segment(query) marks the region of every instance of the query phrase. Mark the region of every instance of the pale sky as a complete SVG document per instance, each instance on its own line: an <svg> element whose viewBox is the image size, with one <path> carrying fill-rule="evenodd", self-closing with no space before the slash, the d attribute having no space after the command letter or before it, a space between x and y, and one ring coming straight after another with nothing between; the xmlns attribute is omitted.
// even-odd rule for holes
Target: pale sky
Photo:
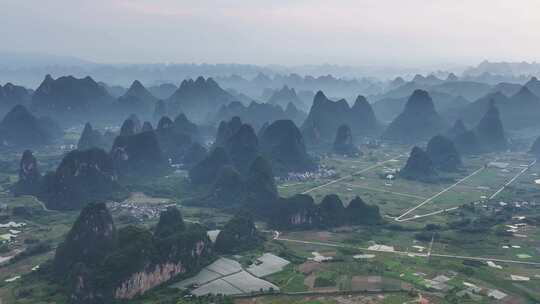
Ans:
<svg viewBox="0 0 540 304"><path fill-rule="evenodd" d="M148 0L0 0L0 51L19 52L34 52L74 56L99 62L125 62L136 63L167 62L280 64L287 65L310 64L373 65L424 65L444 63L473 64L485 59L492 61L540 61L540 0L295 0L216 0L212 1Z"/></svg>

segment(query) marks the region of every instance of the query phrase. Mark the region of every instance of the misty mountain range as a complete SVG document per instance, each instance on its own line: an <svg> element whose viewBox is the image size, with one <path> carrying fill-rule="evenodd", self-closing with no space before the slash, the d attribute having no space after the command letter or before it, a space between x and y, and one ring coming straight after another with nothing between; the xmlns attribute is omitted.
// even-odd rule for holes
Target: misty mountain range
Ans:
<svg viewBox="0 0 540 304"><path fill-rule="evenodd" d="M160 109L160 114L153 119L159 119L164 113L174 117L182 112L197 123L212 124L238 116L260 128L264 122L279 119L291 119L301 125L312 107L314 92L323 91L330 100L344 100L350 107L358 95L366 96L366 103L370 103L376 119L383 123L388 123L396 118L404 109L407 99L417 90L423 90L429 94L438 113L449 123L461 118L466 123L477 121L487 109L487 105L492 99L500 108L502 118L510 129L535 125L535 118L540 108L540 81L532 76L525 84L506 82L494 84L477 81L464 80L452 73L443 78L432 75L415 75L409 82L400 77L386 83L376 82L380 85L377 89L369 88L368 81L348 80L327 76L315 77L292 74L287 76L280 75L270 76L260 73L251 80L239 76L187 79L178 86L174 83L146 86L139 80L132 81L130 87L125 87L98 82L89 76L82 78L63 76L56 79L49 75L45 77L35 91L10 82L0 87L0 112L5 114L14 106L18 104L25 106L37 115L51 117L60 121L75 120L97 116L102 121L115 121L130 114L137 114L146 120L151 120L152 113ZM374 94L365 94L366 89L379 92ZM322 88L314 91L310 88ZM334 136L331 130L329 137Z"/></svg>

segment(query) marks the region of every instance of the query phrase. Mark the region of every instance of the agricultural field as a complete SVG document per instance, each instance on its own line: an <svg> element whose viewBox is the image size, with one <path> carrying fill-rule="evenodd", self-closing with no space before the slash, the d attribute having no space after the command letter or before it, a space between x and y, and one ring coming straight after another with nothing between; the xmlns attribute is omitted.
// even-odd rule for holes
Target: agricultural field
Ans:
<svg viewBox="0 0 540 304"><path fill-rule="evenodd" d="M370 204L378 205L388 224L378 227L355 227L335 229L331 231L305 231L281 233L279 238L295 255L312 260L314 252L332 259L324 263L299 264L289 268L274 279L284 287L297 291L327 290L334 291L354 291L357 285L380 289L386 279L394 279L411 286L427 295L429 291L442 290L451 297L455 296L464 302L464 295L477 301L493 301L498 292L504 290L504 301L528 302L540 300L540 230L538 224L526 225L520 223L524 218L539 216L538 193L540 186L535 182L540 173L540 167L529 154L512 152L492 154L464 158L462 171L450 174L441 174L438 183L426 183L397 179L389 180L382 177L384 173L401 169L406 161L406 149L397 148L393 151L369 151L359 158L322 158L325 166L338 172L335 177L296 185L283 185L279 189L283 196L309 192L318 202L327 194L338 194L345 204L357 195ZM512 218L498 225L499 233L495 228L479 233L470 233L448 228L468 216L488 217L505 208L511 209ZM499 232L515 225L519 226L512 235ZM373 245L392 247L390 252L369 250L380 248ZM483 292L483 296L478 296L470 288ZM438 282L441 276L449 281ZM515 276L526 279L517 282ZM434 230L426 229L428 223Z"/></svg>
<svg viewBox="0 0 540 304"><path fill-rule="evenodd" d="M425 202L420 206L404 216L404 219L410 218L461 206L468 203L492 200L498 198L504 198L508 191L498 191L508 182L518 175L512 185L528 186L525 190L531 190L540 186L534 183L534 176L539 174L540 166L535 164L522 174L520 174L534 159L529 155L521 153L488 154L480 156L465 157L463 161L464 165L460 171L455 173L440 173L438 183L426 183L401 179L388 180L382 177L383 173L400 169L404 166L408 155L407 149L399 147L392 151L369 151L359 158L323 158L322 162L325 167L331 168L337 172L336 176L332 178L316 180L311 180L301 183L297 182L280 184L278 188L283 196L289 196L301 193L312 195L316 201L320 201L326 194L338 194L345 204L356 196L360 196L365 202L379 206L381 212L389 217L397 217ZM507 164L505 168L495 167L500 163ZM430 217L430 222L442 218ZM423 222L421 218L416 221Z"/></svg>
<svg viewBox="0 0 540 304"><path fill-rule="evenodd" d="M343 227L327 230L281 232L277 239L264 222L257 221L257 227L265 232L266 242L260 250L221 260L206 267L196 276L169 286L179 297L187 286L201 295L218 290L221 294L242 295L272 290L275 294L246 299L237 297L236 303L386 303L415 302L422 296L435 303L481 303L496 301L487 294L499 291L505 294L504 301L514 303L535 303L540 297L540 229L533 222L517 227L521 219L540 215L537 179L540 174L540 165L534 164L531 156L523 153L500 153L464 158L463 170L450 174L441 174L438 183L425 183L398 179L388 180L382 175L404 167L410 147L383 147L366 151L361 157L353 158L321 156L321 166L335 172L334 176L297 181L278 181L279 195L286 196L302 193L311 194L318 203L327 194L338 194L345 204L358 195L366 202L379 207L385 223L367 227ZM0 206L20 207L17 217L3 215L0 225L12 221L24 223L8 251L0 253L3 259L29 248L36 250L27 258L7 262L0 273L0 298L13 300L12 287L17 285L17 276L35 271L54 255L54 250L79 213L48 211L41 202L32 197L12 197L8 192L16 177L17 167L7 164L15 161L16 155L5 154L2 159L7 166L0 173L2 190ZM210 230L218 229L231 217L231 213L210 208L183 206L183 202L199 195L198 189L191 189L185 180L186 172L176 172L168 176L153 180L133 180L122 195L107 204L118 226L131 224L155 226L160 211L173 204L180 208L186 222L201 223ZM488 217L504 207L501 203L513 206L504 221L479 233L465 232L455 228L463 219ZM55 167L60 158L56 152L42 151L45 169ZM46 293L57 288L37 282L24 287L38 293ZM507 225L517 228L513 235L501 233L508 229ZM0 234L9 233L9 228L0 228ZM511 275L529 279L514 281Z"/></svg>

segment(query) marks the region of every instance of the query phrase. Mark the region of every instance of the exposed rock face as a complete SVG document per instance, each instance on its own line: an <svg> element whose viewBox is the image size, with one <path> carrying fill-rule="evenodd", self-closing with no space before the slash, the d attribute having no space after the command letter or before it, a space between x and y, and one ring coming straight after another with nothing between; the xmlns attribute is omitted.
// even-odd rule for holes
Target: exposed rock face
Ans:
<svg viewBox="0 0 540 304"><path fill-rule="evenodd" d="M129 136L118 136L115 140L111 152L115 167L119 175L124 176L157 176L165 173L169 167L167 160L164 156L157 139L155 132L144 132Z"/></svg>
<svg viewBox="0 0 540 304"><path fill-rule="evenodd" d="M426 151L428 155L432 161L435 168L444 171L457 171L462 164L461 157L454 144L451 140L441 135L437 135L431 139L428 143Z"/></svg>
<svg viewBox="0 0 540 304"><path fill-rule="evenodd" d="M90 77L79 79L69 76L54 79L48 74L44 80L36 90L32 97L32 108L39 112L55 118L59 117L63 120L76 121L82 118L88 119L90 118L103 119L110 114L110 107L114 99L109 95L107 91Z"/></svg>
<svg viewBox="0 0 540 304"><path fill-rule="evenodd" d="M475 129L481 149L485 151L498 151L503 150L507 148L507 142L504 134L504 130L503 125L501 121L499 112L497 108L492 101L489 106L487 111L476 127Z"/></svg>
<svg viewBox="0 0 540 304"><path fill-rule="evenodd" d="M191 271L196 271L211 261L212 256L212 245L204 228L198 225L185 226L180 212L175 208L168 209L162 213L154 235L145 227L127 226L116 231L113 220L104 203L86 205L64 241L58 247L53 264L54 273L68 288L69 296L72 302L93 304L104 303L112 303L116 299L130 299L172 279L179 274Z"/></svg>
<svg viewBox="0 0 540 304"><path fill-rule="evenodd" d="M14 192L15 196L24 195L38 195L41 185L41 180L42 178L38 168L37 161L33 154L30 150L25 150L22 156L19 167L19 179L14 187Z"/></svg>
<svg viewBox="0 0 540 304"><path fill-rule="evenodd" d="M237 116L244 122L249 124L258 129L266 122L270 122L282 119L290 119L295 121L301 123L306 116L303 112L299 111L295 106L291 104L282 108L281 106L273 104L252 102L246 106L239 102L235 101L221 107L214 119L214 121L225 121Z"/></svg>
<svg viewBox="0 0 540 304"><path fill-rule="evenodd" d="M280 198L275 205L273 209L272 224L275 227L292 229L295 228L299 229L306 228L308 229L318 224L319 217L316 206L311 196L303 194L298 194L288 198Z"/></svg>
<svg viewBox="0 0 540 304"><path fill-rule="evenodd" d="M48 208L58 210L76 210L81 208L88 203L93 202L102 201L108 199L117 185L116 182L116 176L112 160L106 152L100 149L94 148L83 151L77 150L69 152L62 160L55 172L48 173L45 177L41 196Z"/></svg>
<svg viewBox="0 0 540 304"><path fill-rule="evenodd" d="M261 130L260 141L262 151L271 161L273 171L279 174L285 174L289 172L303 172L315 169L315 163L307 153L303 137L300 131L292 120L278 120Z"/></svg>
<svg viewBox="0 0 540 304"><path fill-rule="evenodd" d="M258 156L252 164L247 175L246 188L248 193L247 196L247 205L253 210L262 214L266 214L271 208L271 203L277 199L278 194L273 172L269 163L263 156Z"/></svg>
<svg viewBox="0 0 540 304"><path fill-rule="evenodd" d="M69 294L70 303L90 304L107 303L109 298L106 294L96 286L95 274L93 270L93 266L88 266L82 263L76 263L72 268L67 279L64 279L64 286L66 286Z"/></svg>
<svg viewBox="0 0 540 304"><path fill-rule="evenodd" d="M157 238L144 228L129 226L118 231L118 242L116 248L107 257L100 266L98 271L102 274L101 285L111 289L111 298L122 299L130 299L138 295L143 294L150 289L166 282L181 273L198 270L202 266L209 262L212 255L212 249L211 242L202 227L195 225L191 225L186 230L177 232L165 238Z"/></svg>
<svg viewBox="0 0 540 304"><path fill-rule="evenodd" d="M383 135L384 139L392 140L402 142L415 142L425 140L445 130L446 126L443 120L436 111L432 100L428 93L422 90L415 90L407 102L403 111L387 128Z"/></svg>
<svg viewBox="0 0 540 304"><path fill-rule="evenodd" d="M114 298L128 300L133 298L136 296L144 294L145 292L166 282L180 274L184 273L186 271L181 262L177 263L167 263L155 265L153 269L134 273L126 280L121 283L121 285L114 290Z"/></svg>
<svg viewBox="0 0 540 304"><path fill-rule="evenodd" d="M99 131L93 129L92 125L88 122L87 122L79 139L77 146L78 150L86 150L92 148L105 148L105 141L102 135Z"/></svg>
<svg viewBox="0 0 540 304"><path fill-rule="evenodd" d="M362 199L357 196L345 207L339 197L335 194L331 194L324 197L320 204L315 204L311 196L302 194L286 198L280 198L274 205L270 220L270 224L276 228L281 229L304 229L321 228L325 229L333 227L348 225L373 225L383 222L379 209L376 205L368 205Z"/></svg>
<svg viewBox="0 0 540 304"><path fill-rule="evenodd" d="M260 245L263 239L260 235L255 226L253 219L249 214L244 213L240 213L235 215L232 219L228 221L224 227L217 236L215 244L215 248L218 252L227 253L231 253L248 250L252 249Z"/></svg>
<svg viewBox="0 0 540 304"><path fill-rule="evenodd" d="M155 236L147 228L135 226L126 226L116 231L112 218L103 203L89 205L83 210L62 244L58 247L54 262L54 271L58 278L68 287L69 297L73 303L86 303L90 304L111 303L115 300L125 300L143 294L150 289L166 282L178 275L190 271L196 271L212 260L212 246L205 229L198 225L184 226L182 217L178 210L170 209L162 213Z"/></svg>
<svg viewBox="0 0 540 304"><path fill-rule="evenodd" d="M433 181L437 176L434 168L433 163L429 156L425 151L420 148L415 146L412 150L405 166L400 172L400 176L407 179L420 181L427 182Z"/></svg>
<svg viewBox="0 0 540 304"><path fill-rule="evenodd" d="M358 97L352 109L344 99L334 102L330 100L320 91L314 97L313 104L308 115L301 128L305 139L308 144L315 144L327 142L332 142L339 126L344 123L348 124L356 134L371 134L378 129L377 123L370 105L363 96Z"/></svg>
<svg viewBox="0 0 540 304"><path fill-rule="evenodd" d="M336 136L334 142L333 149L334 153L341 154L339 155L354 156L361 154L359 150L353 143L353 138L350 127L344 123L338 128Z"/></svg>
<svg viewBox="0 0 540 304"><path fill-rule="evenodd" d="M189 176L192 183L197 184L212 184L215 180L218 173L223 166L230 165L231 163L230 159L225 149L221 147L217 147L212 151L210 153L205 159L198 163L189 170Z"/></svg>
<svg viewBox="0 0 540 304"><path fill-rule="evenodd" d="M68 233L65 239L57 248L54 260L54 269L56 274L60 276L67 276L76 264L82 264L89 268L96 267L114 247L116 243L116 229L111 215L106 207L105 203L97 203L93 204L89 204L84 208Z"/></svg>
<svg viewBox="0 0 540 304"><path fill-rule="evenodd" d="M121 113L136 113L145 117L155 108L155 103L157 102L157 98L152 95L138 80L135 80L125 94L118 98L117 105Z"/></svg>
<svg viewBox="0 0 540 304"><path fill-rule="evenodd" d="M6 115L0 123L0 139L4 146L27 147L37 146L52 143L52 141L60 135L56 130L58 128L55 123L47 119L39 119L29 112L25 106L19 105L15 105Z"/></svg>
<svg viewBox="0 0 540 304"><path fill-rule="evenodd" d="M178 89L167 101L170 107L171 113L177 114L181 111L197 123L204 122L210 117L212 117L217 113L217 109L222 106L234 101L234 97L226 91L221 88L212 78L205 79L202 77L198 77L195 81L191 79L183 81Z"/></svg>
<svg viewBox="0 0 540 304"><path fill-rule="evenodd" d="M306 107L302 101L298 97L294 88L290 88L286 85L281 88L281 89L276 91L272 94L268 100L268 103L271 104L278 105L283 108L286 108L288 105L290 103L296 107L296 108L305 109Z"/></svg>
<svg viewBox="0 0 540 304"><path fill-rule="evenodd" d="M155 229L154 235L160 238L164 238L185 230L186 227L181 213L179 209L175 206L171 207L168 207L165 211L161 212L160 216L159 221Z"/></svg>
<svg viewBox="0 0 540 304"><path fill-rule="evenodd" d="M214 144L214 146L218 147L219 146L224 147L229 138L233 136L240 128L242 126L242 122L240 118L236 116L232 117L230 121L222 121L219 126L217 131L216 138Z"/></svg>

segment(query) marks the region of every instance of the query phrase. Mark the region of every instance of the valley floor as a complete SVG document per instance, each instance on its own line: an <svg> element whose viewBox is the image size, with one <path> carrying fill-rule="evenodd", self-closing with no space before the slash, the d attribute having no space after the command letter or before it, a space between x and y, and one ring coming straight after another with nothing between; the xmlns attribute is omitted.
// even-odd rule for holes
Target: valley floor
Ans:
<svg viewBox="0 0 540 304"><path fill-rule="evenodd" d="M540 166L530 155L514 152L489 154L464 158L464 168L458 172L441 174L439 183L429 183L383 178L384 174L400 169L404 164L410 147L384 147L367 151L359 158L327 157L320 160L325 169L336 173L330 176L316 176L279 181L278 188L282 197L307 192L318 202L327 194L336 193L345 203L358 195L367 203L378 205L387 223L373 226L342 227L328 230L277 232L267 229L265 223L256 223L266 234L267 240L262 248L235 256L226 256L246 269L266 252L291 262L280 271L258 276L249 273L240 280L269 283L258 288L272 288L273 295L255 296L257 288L235 293L235 303L322 303L427 303L531 303L540 302L540 186L534 181L540 178ZM35 272L53 256L55 247L71 226L78 213L51 211L33 197L12 197L7 191L15 179L14 172L0 172L1 176L10 178L2 184L0 211L0 236L11 239L0 253L0 299L5 303L66 302L59 292L60 288L27 275ZM155 225L160 211L170 204L178 204L187 222L199 222L214 231L230 218L229 214L210 208L183 207L181 202L195 195L186 185L183 172L168 177L138 184L132 193L122 201L109 203L109 208L119 226L133 223L148 226ZM176 298L178 302L186 301L178 283L163 288L177 292L156 290L154 300L162 296ZM501 213L505 215L503 222L488 226L483 220ZM23 258L8 259L32 248L35 252ZM7 212L15 207L24 207L21 214L10 216Z"/></svg>

